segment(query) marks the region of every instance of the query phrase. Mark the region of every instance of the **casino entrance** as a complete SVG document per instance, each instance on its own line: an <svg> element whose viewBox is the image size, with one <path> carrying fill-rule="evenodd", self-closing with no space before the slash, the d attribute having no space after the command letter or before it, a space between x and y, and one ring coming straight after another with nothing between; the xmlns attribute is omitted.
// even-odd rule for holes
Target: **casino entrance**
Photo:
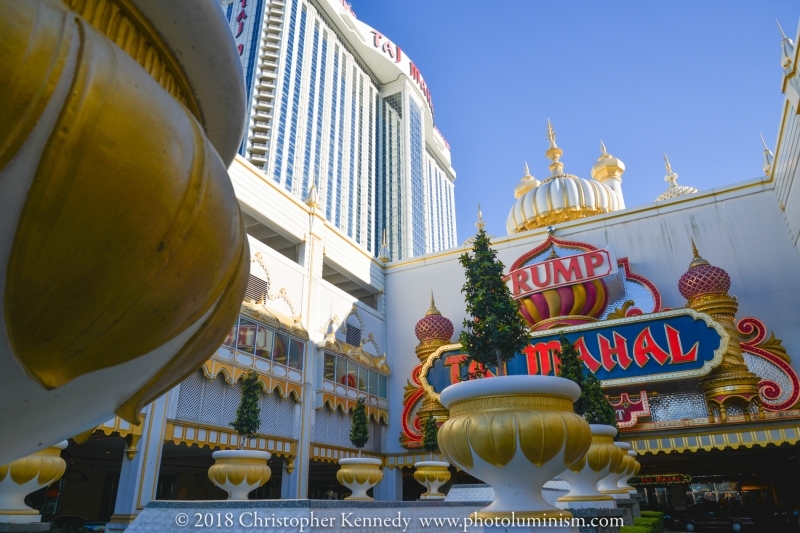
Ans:
<svg viewBox="0 0 800 533"><path fill-rule="evenodd" d="M693 505L710 503L725 508L753 512L767 509L800 510L800 493L797 489L797 480L800 475L800 446L784 444L779 446L771 445L760 447L703 451L680 453L676 452L638 455L637 459L642 465L639 483L635 477L632 481L651 510L682 511ZM669 482L688 475L691 479L687 482L677 483Z"/></svg>

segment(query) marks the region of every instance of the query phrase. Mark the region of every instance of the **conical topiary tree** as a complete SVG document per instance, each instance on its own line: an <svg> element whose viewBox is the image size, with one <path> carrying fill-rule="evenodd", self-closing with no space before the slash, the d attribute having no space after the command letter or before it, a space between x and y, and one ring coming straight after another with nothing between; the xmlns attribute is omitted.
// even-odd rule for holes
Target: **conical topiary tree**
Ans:
<svg viewBox="0 0 800 533"><path fill-rule="evenodd" d="M581 389L582 393L580 397L574 404L574 409L576 413L584 417L589 424L603 424L618 427L614 410L603 394L601 384L594 374L588 372L575 346L563 334L560 338L561 347L559 356L560 360L558 371L558 376L574 381Z"/></svg>
<svg viewBox="0 0 800 533"><path fill-rule="evenodd" d="M240 378L242 386L242 394L235 418L231 425L243 439L249 439L258 437L258 430L260 426L260 408L259 404L261 387L259 383L258 375L255 371L250 370ZM240 448L242 443L240 440Z"/></svg>
<svg viewBox="0 0 800 533"><path fill-rule="evenodd" d="M438 432L439 426L433 417L429 416L424 420L422 428L422 448L429 453L432 461L432 453L438 450Z"/></svg>
<svg viewBox="0 0 800 533"><path fill-rule="evenodd" d="M365 446L369 439L369 428L364 397L360 397L357 402L352 412L351 421L350 440L354 447L359 450L359 457L361 454L361 449Z"/></svg>
<svg viewBox="0 0 800 533"><path fill-rule="evenodd" d="M458 259L465 270L466 281L462 289L466 302L466 311L471 318L465 319L463 323L464 328L459 339L463 349L469 359L481 364L486 368L497 365L497 375L501 376L506 374L505 363L523 348L528 342L530 337L525 324L518 310L518 304L512 297L510 291L503 280L504 265L498 260L485 231L481 228L475 237L472 254L465 253Z"/></svg>

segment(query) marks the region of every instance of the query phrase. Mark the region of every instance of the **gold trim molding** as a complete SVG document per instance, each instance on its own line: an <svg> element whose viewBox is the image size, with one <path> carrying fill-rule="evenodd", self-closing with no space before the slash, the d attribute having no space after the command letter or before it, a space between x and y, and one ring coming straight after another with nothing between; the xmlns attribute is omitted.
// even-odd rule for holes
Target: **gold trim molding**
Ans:
<svg viewBox="0 0 800 533"><path fill-rule="evenodd" d="M234 449L240 447L240 440L242 440L241 449L266 451L275 456L282 456L288 458L294 458L297 454L297 446L296 441L280 437L268 436L260 436L255 439L241 439L239 435L233 431L214 426L194 423L187 423L180 421L167 421L164 436L164 442L171 442L177 445L183 443L188 446L195 445L201 448L207 446L212 449Z"/></svg>
<svg viewBox="0 0 800 533"><path fill-rule="evenodd" d="M793 445L800 441L800 423L796 423L789 426L767 428L743 429L735 429L727 428L723 431L698 433L698 434L678 436L655 436L633 440L623 439L631 444L633 449L640 454L665 452L669 453L674 451L678 453L717 450L745 448L749 449L755 446L765 447L770 444L778 446L785 443Z"/></svg>
<svg viewBox="0 0 800 533"><path fill-rule="evenodd" d="M346 342L338 340L333 336L329 335L324 344L323 350L347 357L370 368L372 368L387 375L391 375L391 370L386 362L387 356L376 356L364 351L360 346L355 346Z"/></svg>
<svg viewBox="0 0 800 533"><path fill-rule="evenodd" d="M348 448L322 444L318 444L312 442L310 446L310 459L331 463L337 463L339 459L348 458L359 457L359 453L357 449L353 448ZM361 457L380 459L383 461L383 454L365 450L361 450Z"/></svg>

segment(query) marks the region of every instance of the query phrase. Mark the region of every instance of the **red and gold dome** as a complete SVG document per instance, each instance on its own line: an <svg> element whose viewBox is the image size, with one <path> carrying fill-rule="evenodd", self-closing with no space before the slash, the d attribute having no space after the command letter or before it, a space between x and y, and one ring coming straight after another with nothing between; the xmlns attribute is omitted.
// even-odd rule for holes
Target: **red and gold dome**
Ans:
<svg viewBox="0 0 800 533"><path fill-rule="evenodd" d="M424 317L418 321L415 327L415 334L420 342L432 340L439 340L450 341L454 332L454 327L452 322L441 314L435 307L433 296L431 296L431 306Z"/></svg>
<svg viewBox="0 0 800 533"><path fill-rule="evenodd" d="M688 300L705 294L718 293L727 293L731 286L731 282L730 277L726 271L721 268L712 265L700 256L696 247L692 241L694 256L687 272L683 274L679 280L678 285L679 292Z"/></svg>
<svg viewBox="0 0 800 533"><path fill-rule="evenodd" d="M529 295L519 299L520 312L529 326L535 330L548 329L557 325L575 325L599 319L603 315L608 303L608 289L603 279L599 279L551 289Z"/></svg>

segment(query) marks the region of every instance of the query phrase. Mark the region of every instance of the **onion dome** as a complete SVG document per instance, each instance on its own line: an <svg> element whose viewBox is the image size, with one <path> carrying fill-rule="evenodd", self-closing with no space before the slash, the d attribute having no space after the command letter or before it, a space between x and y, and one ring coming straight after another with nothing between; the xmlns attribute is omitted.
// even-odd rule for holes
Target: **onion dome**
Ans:
<svg viewBox="0 0 800 533"><path fill-rule="evenodd" d="M563 172L564 164L559 160L564 151L556 145L556 133L548 120L548 138L550 145L545 155L551 160L550 168L552 174L537 186L528 190L518 197L508 216L507 223L507 231L511 234L621 209L621 202L616 192L606 184L592 180L588 180ZM515 193L522 188L518 185Z"/></svg>
<svg viewBox="0 0 800 533"><path fill-rule="evenodd" d="M452 322L441 314L435 306L433 294L431 294L431 305L425 316L416 323L415 330L415 334L420 342L432 340L439 340L450 341L454 332L454 327Z"/></svg>
<svg viewBox="0 0 800 533"><path fill-rule="evenodd" d="M520 313L532 329L546 329L559 325L571 325L588 322L598 319L602 316L608 303L608 288L603 280L599 279L551 289L529 295L518 300L520 305Z"/></svg>
<svg viewBox="0 0 800 533"><path fill-rule="evenodd" d="M515 194L515 198L519 198L526 193L531 190L539 186L540 182L534 177L530 173L527 162L525 162L524 167L524 175L516 186L514 194Z"/></svg>
<svg viewBox="0 0 800 533"><path fill-rule="evenodd" d="M712 265L700 256L693 240L692 243L694 257L687 272L683 274L679 280L678 285L679 292L688 300L705 294L716 293L727 293L731 285L731 281L727 272L721 268Z"/></svg>
<svg viewBox="0 0 800 533"><path fill-rule="evenodd" d="M609 154L602 140L600 141L601 149L601 154L597 161L593 166L591 170L591 176L595 181L602 182L608 179L620 179L625 170L625 165L621 160Z"/></svg>
<svg viewBox="0 0 800 533"><path fill-rule="evenodd" d="M682 186L677 184L678 174L673 171L666 154L664 154L665 166L668 174L663 179L670 184L668 190L661 194L656 199L656 201L661 201L670 199L685 195L699 192L699 190L693 187L687 186Z"/></svg>

